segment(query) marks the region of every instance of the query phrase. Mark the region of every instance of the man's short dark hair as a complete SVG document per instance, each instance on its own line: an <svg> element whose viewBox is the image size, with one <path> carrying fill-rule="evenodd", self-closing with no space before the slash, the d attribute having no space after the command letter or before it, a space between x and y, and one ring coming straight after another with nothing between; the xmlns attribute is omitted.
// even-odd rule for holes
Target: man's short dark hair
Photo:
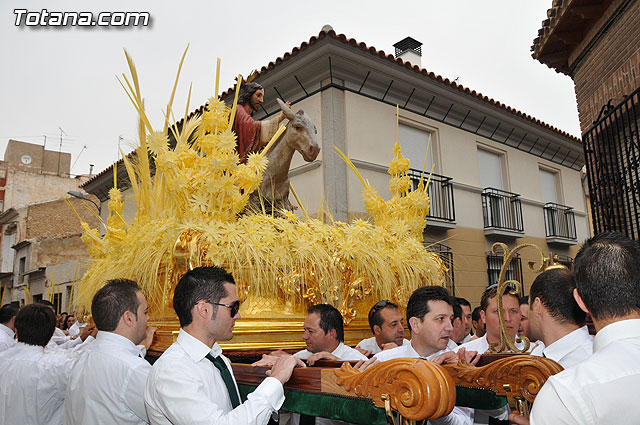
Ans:
<svg viewBox="0 0 640 425"><path fill-rule="evenodd" d="M238 99L238 105L245 105L251 98L253 94L259 90L264 90L262 86L255 82L251 82L241 86L240 93Z"/></svg>
<svg viewBox="0 0 640 425"><path fill-rule="evenodd" d="M406 315L407 323L412 332L410 321L410 318L416 317L422 320L425 315L430 311L428 303L430 301L444 301L448 304L451 304L451 298L448 292L444 287L438 286L426 286L416 289L412 294L408 302Z"/></svg>
<svg viewBox="0 0 640 425"><path fill-rule="evenodd" d="M53 308L55 311L55 306L51 301L44 299L40 299L42 300L37 300L33 303L35 303L48 306L51 308Z"/></svg>
<svg viewBox="0 0 640 425"><path fill-rule="evenodd" d="M344 340L344 331L342 314L334 306L327 304L319 304L308 307L308 314L314 313L320 315L320 321L319 325L326 335L330 330L335 329L338 341L343 342Z"/></svg>
<svg viewBox="0 0 640 425"><path fill-rule="evenodd" d="M174 292L173 305L175 311L179 319L181 328L192 323L192 309L198 302L202 300L213 304L214 314L213 318L217 313L217 307L215 304L228 295L224 287L224 283L236 284L233 276L221 267L210 266L212 267L198 267L191 270L184 274L178 283Z"/></svg>
<svg viewBox="0 0 640 425"><path fill-rule="evenodd" d="M137 294L140 290L139 286L134 281L127 279L114 279L109 281L101 289L97 291L92 300L91 308L92 316L98 330L103 331L114 331L117 327L121 317L126 311L130 311L137 317L137 313L140 303L137 298Z"/></svg>
<svg viewBox="0 0 640 425"><path fill-rule="evenodd" d="M478 322L480 320L481 316L480 315L480 311L483 309L479 306L478 306L472 310L472 321L474 321Z"/></svg>
<svg viewBox="0 0 640 425"><path fill-rule="evenodd" d="M453 297L452 296L451 303L451 304L453 308L453 317L452 321L453 321L457 318L461 319L462 321L462 308L460 303L457 298Z"/></svg>
<svg viewBox="0 0 640 425"><path fill-rule="evenodd" d="M529 299L532 303L537 297L555 320L561 323L571 323L578 326L583 326L586 318L586 313L581 310L574 298L573 293L576 285L573 273L567 269L550 269L539 274L535 279L531 286Z"/></svg>
<svg viewBox="0 0 640 425"><path fill-rule="evenodd" d="M16 315L19 310L18 306L14 304L5 304L4 306L0 307L0 324L5 324L9 322Z"/></svg>
<svg viewBox="0 0 640 425"><path fill-rule="evenodd" d="M492 285L486 289L482 296L480 306L482 311L487 312L488 305L490 300L497 297L497 285ZM518 299L518 303L520 304L520 297L517 295L509 293L509 289L507 289L503 295L510 295Z"/></svg>
<svg viewBox="0 0 640 425"><path fill-rule="evenodd" d="M56 319L54 314L50 307L42 304L35 303L22 307L18 312L16 316L15 325L18 341L26 344L43 347L47 345L53 335L55 328L55 323Z"/></svg>
<svg viewBox="0 0 640 425"><path fill-rule="evenodd" d="M523 296L519 298L519 305L529 305L530 296L528 294L527 296Z"/></svg>
<svg viewBox="0 0 640 425"><path fill-rule="evenodd" d="M370 310L368 316L368 321L372 332L374 332L374 326L382 327L384 321L382 318L381 311L386 308L398 310L399 308L396 304L388 300L382 300L375 304Z"/></svg>
<svg viewBox="0 0 640 425"><path fill-rule="evenodd" d="M574 268L577 290L594 319L622 317L640 311L640 244L619 233L613 232L606 232L597 235L587 240L576 256Z"/></svg>
<svg viewBox="0 0 640 425"><path fill-rule="evenodd" d="M471 305L469 301L464 298L460 297L456 297L457 302L462 306L467 306L471 311Z"/></svg>

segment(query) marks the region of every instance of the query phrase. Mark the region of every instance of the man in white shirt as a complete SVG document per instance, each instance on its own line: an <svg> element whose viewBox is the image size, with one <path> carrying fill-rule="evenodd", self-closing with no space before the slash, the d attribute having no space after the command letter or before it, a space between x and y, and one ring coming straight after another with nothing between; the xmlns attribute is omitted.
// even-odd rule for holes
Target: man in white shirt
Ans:
<svg viewBox="0 0 640 425"><path fill-rule="evenodd" d="M638 423L637 407L640 390L640 366L637 361L640 357L640 244L616 232L600 234L586 241L576 257L574 267L577 289L573 292L580 308L591 315L597 332L593 344L593 355L588 359L549 378L537 396L530 417L531 423L536 425L557 424L587 425L598 424L630 425ZM510 419L519 424L529 423L520 416L512 415Z"/></svg>
<svg viewBox="0 0 640 425"><path fill-rule="evenodd" d="M371 329L374 336L360 341L356 347L361 352L366 356L378 353L386 349L390 349L409 344L408 340L404 338L403 318L397 305L389 300L382 300L375 304L370 310L368 316L368 321Z"/></svg>
<svg viewBox="0 0 640 425"><path fill-rule="evenodd" d="M491 285L484 293L481 299L481 306L480 315L482 320L485 324L485 335L479 338L460 345L468 350L477 351L480 355L489 350L489 343L500 343L500 325L497 304L497 285ZM519 307L519 297L508 292L503 295L502 301L507 332L514 343L515 341L521 318L521 313ZM524 347L523 342L514 344L519 348Z"/></svg>
<svg viewBox="0 0 640 425"><path fill-rule="evenodd" d="M198 267L186 273L180 280L174 292L173 305L181 326L177 339L155 363L149 375L145 391L145 402L150 423L155 425L180 424L198 425L202 424L263 425L267 423L272 413L278 410L284 401L283 385L290 377L295 366L303 363L290 355L283 355L276 360L267 378L249 395L247 401L240 403L240 398L229 360L223 354L218 342L232 339L235 321L239 318L239 302L233 277L222 268L214 267Z"/></svg>
<svg viewBox="0 0 640 425"><path fill-rule="evenodd" d="M320 304L308 307L308 313L304 323L304 332L302 338L306 342L307 349L298 352L294 354L295 357L307 361L307 364L312 365L319 360L349 361L366 360L368 359L359 351L344 344L344 336L343 319L341 313L334 307L328 304Z"/></svg>
<svg viewBox="0 0 640 425"><path fill-rule="evenodd" d="M6 304L0 308L0 353L10 348L15 345L15 326L14 326L16 315L19 309L19 307L13 304Z"/></svg>
<svg viewBox="0 0 640 425"><path fill-rule="evenodd" d="M485 326L484 322L481 317L480 312L482 310L480 306L478 306L473 309L472 314L472 323L474 330L474 336L468 340L475 339L479 338L485 335ZM469 341L464 341L467 342Z"/></svg>
<svg viewBox="0 0 640 425"><path fill-rule="evenodd" d="M453 310L450 296L445 288L434 286L418 288L410 297L407 307L407 322L411 332L411 340L409 344L378 353L374 357L382 362L398 358L421 358L429 360L448 351L447 346L450 340L450 335L453 328L452 324ZM455 407L451 414L428 422L433 425L456 424L469 424L473 423L472 414L472 409Z"/></svg>
<svg viewBox="0 0 640 425"><path fill-rule="evenodd" d="M448 347L452 349L457 348L458 345L462 343L465 337L465 325L463 319L463 312L462 308L460 304L457 300L457 298L452 298L453 319L452 320L452 329L449 342Z"/></svg>
<svg viewBox="0 0 640 425"><path fill-rule="evenodd" d="M97 331L92 327L84 327L79 329L79 333L72 337L66 336L63 338L56 337L56 334L59 329L55 327L54 333L45 348L47 352L56 351L61 349L65 350L72 349L76 350L85 349L95 336ZM56 315L56 310L54 304L47 300L39 300L34 303L46 306Z"/></svg>
<svg viewBox="0 0 640 425"><path fill-rule="evenodd" d="M462 310L462 321L464 325L464 337L462 343L468 342L472 336L471 334L472 326L472 315L471 304L464 298L458 297L454 300L461 306Z"/></svg>
<svg viewBox="0 0 640 425"><path fill-rule="evenodd" d="M552 269L539 274L534 281L530 290L530 303L529 316L530 330L534 340L539 339L544 343L543 355L557 362L566 369L584 361L592 355L593 349L593 339L585 325L586 314L578 305L573 296L576 285L573 273L566 269Z"/></svg>
<svg viewBox="0 0 640 425"><path fill-rule="evenodd" d="M529 300L529 296L525 296L520 298L520 310L521 316L520 323L518 331L518 335L527 337L530 341L534 340L532 336L529 318L530 309Z"/></svg>
<svg viewBox="0 0 640 425"><path fill-rule="evenodd" d="M127 279L117 279L109 281L94 295L91 307L93 319L99 331L94 342L77 360L67 386L67 394L64 406L64 425L78 425L92 423L98 418L102 422L123 425L135 425L148 423L144 402L144 394L147 378L152 366L142 356L138 345L147 338L148 307L146 299L135 282Z"/></svg>
<svg viewBox="0 0 640 425"><path fill-rule="evenodd" d="M15 325L18 341L12 348L0 353L0 424L61 425L63 417L63 404L69 373L73 363L69 357L61 353L45 353L44 347L51 338L55 325L55 315L49 307L39 304L30 304L20 309L15 320Z"/></svg>
<svg viewBox="0 0 640 425"><path fill-rule="evenodd" d="M470 341L461 345L460 348L464 348L468 351L475 351L479 354L482 354L489 350L490 343L500 343L500 323L498 314L497 297L497 285L492 285L486 289L481 299L481 306L480 315L482 320L485 324L485 334L481 337ZM505 322L508 334L515 346L520 349L524 348L524 342L515 342L520 323L521 315L519 304L519 297L507 291L503 296L502 300ZM474 415L474 424L479 425L484 425L490 423L490 417L496 418L500 420L506 420L510 412L508 405L504 408L490 411L486 410L476 409ZM508 345L504 351L509 350Z"/></svg>

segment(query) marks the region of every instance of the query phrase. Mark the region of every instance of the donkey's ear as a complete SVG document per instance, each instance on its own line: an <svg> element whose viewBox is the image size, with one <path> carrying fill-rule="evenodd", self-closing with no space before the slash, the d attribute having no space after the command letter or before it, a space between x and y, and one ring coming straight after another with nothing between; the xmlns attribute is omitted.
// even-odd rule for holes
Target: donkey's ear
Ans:
<svg viewBox="0 0 640 425"><path fill-rule="evenodd" d="M277 98L277 101L282 111L287 119L292 120L295 114L294 113L281 99Z"/></svg>
<svg viewBox="0 0 640 425"><path fill-rule="evenodd" d="M296 115L303 115L304 113L304 111L302 110L298 110L296 113Z"/></svg>

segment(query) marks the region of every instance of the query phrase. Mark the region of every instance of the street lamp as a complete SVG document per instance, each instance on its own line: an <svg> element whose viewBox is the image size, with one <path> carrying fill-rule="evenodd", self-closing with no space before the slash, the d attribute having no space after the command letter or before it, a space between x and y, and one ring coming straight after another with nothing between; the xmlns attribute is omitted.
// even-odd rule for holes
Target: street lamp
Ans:
<svg viewBox="0 0 640 425"><path fill-rule="evenodd" d="M94 204L98 210L99 213L101 209L99 205L91 199L84 196L85 195L81 192L72 190L68 190L67 193L68 194L76 198L82 199L86 201L88 201Z"/></svg>

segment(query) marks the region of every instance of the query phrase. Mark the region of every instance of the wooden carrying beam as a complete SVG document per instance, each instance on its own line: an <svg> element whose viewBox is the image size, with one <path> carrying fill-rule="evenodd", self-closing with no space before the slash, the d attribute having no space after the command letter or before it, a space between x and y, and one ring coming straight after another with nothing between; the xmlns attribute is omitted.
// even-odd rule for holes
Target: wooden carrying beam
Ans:
<svg viewBox="0 0 640 425"><path fill-rule="evenodd" d="M285 385L285 389L369 400L377 407L385 409L388 415L391 411L396 411L405 418L412 420L435 419L449 414L456 403L456 385L459 390L469 388L487 391L508 398L512 407L514 398L532 402L548 377L562 370L561 366L549 359L525 355L509 355L479 368L463 362L453 365L440 366L422 359L403 358L380 363L360 373L348 362L323 362L323 367L296 368L291 378ZM265 377L268 368L251 366L243 364L232 364L237 383L252 386L258 386Z"/></svg>

